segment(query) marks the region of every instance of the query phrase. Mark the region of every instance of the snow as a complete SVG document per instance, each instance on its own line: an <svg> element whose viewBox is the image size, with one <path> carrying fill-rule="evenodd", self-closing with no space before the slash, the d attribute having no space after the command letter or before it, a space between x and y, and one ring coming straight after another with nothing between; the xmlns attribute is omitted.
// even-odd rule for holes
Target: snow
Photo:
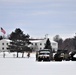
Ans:
<svg viewBox="0 0 76 75"><path fill-rule="evenodd" d="M75 57L76 59L76 54L72 57Z"/></svg>
<svg viewBox="0 0 76 75"><path fill-rule="evenodd" d="M6 53L6 58L4 58L2 57L2 53L0 53L0 75L76 75L76 69L75 71L76 67L76 62L74 61L67 61L57 62L53 61L49 62L39 62L35 61L35 53L31 53L31 57L29 58L27 58L27 53L25 53L25 58L21 58L21 55L20 57L21 54L19 54L20 58L15 58L14 59L13 54L17 54L15 53Z"/></svg>

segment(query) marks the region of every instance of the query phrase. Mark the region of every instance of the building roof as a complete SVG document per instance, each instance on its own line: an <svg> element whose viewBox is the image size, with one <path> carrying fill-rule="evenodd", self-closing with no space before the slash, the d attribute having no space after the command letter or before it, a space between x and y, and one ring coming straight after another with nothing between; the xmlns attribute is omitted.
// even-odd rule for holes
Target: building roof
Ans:
<svg viewBox="0 0 76 75"><path fill-rule="evenodd" d="M0 41L4 41L11 42L11 40L7 39L4 39L0 40Z"/></svg>
<svg viewBox="0 0 76 75"><path fill-rule="evenodd" d="M35 43L40 42L43 40L33 40L29 42L34 42L32 43L37 42Z"/></svg>
<svg viewBox="0 0 76 75"><path fill-rule="evenodd" d="M50 42L54 43L58 43L52 40L50 40Z"/></svg>
<svg viewBox="0 0 76 75"><path fill-rule="evenodd" d="M46 39L38 39L40 40L36 39L38 40L30 40L30 42L35 43L42 42L44 40L48 40ZM49 38L50 42L54 43L58 43L54 41L50 39Z"/></svg>

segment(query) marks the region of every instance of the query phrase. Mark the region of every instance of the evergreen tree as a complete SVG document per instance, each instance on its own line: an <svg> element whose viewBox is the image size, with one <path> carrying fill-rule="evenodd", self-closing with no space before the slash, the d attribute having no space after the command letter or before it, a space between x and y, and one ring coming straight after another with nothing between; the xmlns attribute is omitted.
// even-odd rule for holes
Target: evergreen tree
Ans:
<svg viewBox="0 0 76 75"><path fill-rule="evenodd" d="M23 31L22 30L18 28L19 29L16 29L14 33L13 31L10 35L9 39L12 40L12 41L9 46L10 53L11 52L17 52L17 56L18 58L18 53L21 52L22 54L22 58L23 56L25 51L29 50L30 51L32 50L27 46L30 44L29 39L29 35L27 35L23 34Z"/></svg>
<svg viewBox="0 0 76 75"><path fill-rule="evenodd" d="M51 43L49 39L50 38L48 38L45 45L44 49L48 49L52 50Z"/></svg>
<svg viewBox="0 0 76 75"><path fill-rule="evenodd" d="M51 43L49 39L49 37L46 41L46 43L44 49L50 49L51 54L50 55L52 61L53 59L53 53Z"/></svg>

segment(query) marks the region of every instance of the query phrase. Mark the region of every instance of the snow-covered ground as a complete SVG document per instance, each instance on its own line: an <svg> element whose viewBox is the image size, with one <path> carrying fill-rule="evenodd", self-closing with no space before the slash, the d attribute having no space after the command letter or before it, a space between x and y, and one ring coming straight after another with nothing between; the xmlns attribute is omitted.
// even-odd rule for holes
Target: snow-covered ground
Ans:
<svg viewBox="0 0 76 75"><path fill-rule="evenodd" d="M74 61L67 61L57 62L53 61L49 62L39 62L35 61L35 53L31 54L31 57L29 58L26 57L26 53L25 55L25 58L13 58L13 54L11 53L12 54L7 53L6 56L6 58L4 58L2 57L2 53L0 53L0 75L76 75L76 62Z"/></svg>

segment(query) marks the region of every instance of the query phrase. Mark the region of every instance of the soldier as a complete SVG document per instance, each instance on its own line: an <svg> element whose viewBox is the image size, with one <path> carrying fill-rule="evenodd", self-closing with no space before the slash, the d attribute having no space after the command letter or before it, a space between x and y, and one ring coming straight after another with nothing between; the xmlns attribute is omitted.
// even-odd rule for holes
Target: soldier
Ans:
<svg viewBox="0 0 76 75"><path fill-rule="evenodd" d="M5 53L3 53L3 58L5 58Z"/></svg>
<svg viewBox="0 0 76 75"><path fill-rule="evenodd" d="M38 59L38 50L36 53L36 62Z"/></svg>
<svg viewBox="0 0 76 75"><path fill-rule="evenodd" d="M30 55L30 52L28 52L27 56L29 59Z"/></svg>
<svg viewBox="0 0 76 75"><path fill-rule="evenodd" d="M15 54L13 54L14 59L15 58Z"/></svg>

